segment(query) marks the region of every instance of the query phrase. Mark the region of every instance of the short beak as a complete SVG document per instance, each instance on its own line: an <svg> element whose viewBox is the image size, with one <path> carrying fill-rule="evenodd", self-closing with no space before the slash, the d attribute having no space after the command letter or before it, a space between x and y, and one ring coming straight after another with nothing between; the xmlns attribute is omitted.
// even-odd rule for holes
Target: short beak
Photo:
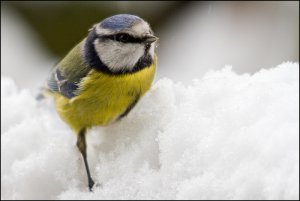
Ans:
<svg viewBox="0 0 300 201"><path fill-rule="evenodd" d="M146 35L144 38L143 43L148 44L150 44L158 40L158 37L157 37L153 35Z"/></svg>

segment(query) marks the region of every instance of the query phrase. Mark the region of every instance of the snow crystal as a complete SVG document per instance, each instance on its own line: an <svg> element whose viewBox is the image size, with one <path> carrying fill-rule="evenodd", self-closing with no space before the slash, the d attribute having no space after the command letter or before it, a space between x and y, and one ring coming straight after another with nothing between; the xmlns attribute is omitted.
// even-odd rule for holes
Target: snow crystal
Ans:
<svg viewBox="0 0 300 201"><path fill-rule="evenodd" d="M238 75L228 67L221 70L208 72L203 78L194 81L192 85L186 86L166 78L158 81L126 118L107 127L97 127L89 131L88 140L88 157L93 178L99 184L92 193L88 192L86 175L81 157L75 145L76 137L69 128L57 115L51 100L35 101L35 95L30 90L18 89L10 78L1 77L1 199L8 199L299 199L299 63L284 63L274 68L260 71L252 75L248 74Z"/></svg>

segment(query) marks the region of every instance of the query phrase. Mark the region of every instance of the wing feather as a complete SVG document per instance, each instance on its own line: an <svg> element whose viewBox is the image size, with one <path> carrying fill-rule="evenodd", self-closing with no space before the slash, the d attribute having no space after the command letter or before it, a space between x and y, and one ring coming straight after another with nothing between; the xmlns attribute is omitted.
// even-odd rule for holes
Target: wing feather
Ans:
<svg viewBox="0 0 300 201"><path fill-rule="evenodd" d="M85 61L84 58L82 48L83 41L77 45L69 52L65 58L61 60L53 70L50 75L47 81L47 87L50 91L59 93L64 96L70 99L77 95L78 85L83 77L85 77L91 69Z"/></svg>

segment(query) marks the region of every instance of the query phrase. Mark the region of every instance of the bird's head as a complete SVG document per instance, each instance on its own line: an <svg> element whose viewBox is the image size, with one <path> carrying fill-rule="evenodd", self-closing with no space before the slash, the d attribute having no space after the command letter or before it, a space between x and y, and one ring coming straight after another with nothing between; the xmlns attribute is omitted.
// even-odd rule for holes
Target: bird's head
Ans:
<svg viewBox="0 0 300 201"><path fill-rule="evenodd" d="M107 18L92 27L86 40L85 45L85 51L87 51L86 57L93 57L97 56L104 65L113 73L128 72L135 71L136 69L141 67L136 65L148 65L148 63L153 61L155 52L155 44L158 38L154 35L148 23L141 18L137 16L126 14L119 14ZM88 51L94 51L93 55ZM91 60L96 58L87 58Z"/></svg>

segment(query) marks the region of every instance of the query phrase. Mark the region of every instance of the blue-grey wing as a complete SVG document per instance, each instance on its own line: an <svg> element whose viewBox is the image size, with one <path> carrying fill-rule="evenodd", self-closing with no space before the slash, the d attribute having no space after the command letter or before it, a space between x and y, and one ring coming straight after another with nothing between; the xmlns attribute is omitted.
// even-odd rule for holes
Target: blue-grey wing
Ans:
<svg viewBox="0 0 300 201"><path fill-rule="evenodd" d="M57 92L70 99L76 96L76 91L78 88L78 83L72 82L67 79L62 73L59 69L60 68L55 68L51 74L47 81L47 85L49 89L53 92Z"/></svg>
<svg viewBox="0 0 300 201"><path fill-rule="evenodd" d="M89 66L85 60L83 48L84 40L78 44L59 62L53 70L50 75L47 82L48 87L47 87L50 91L57 92L68 98L72 98L77 95L78 90L78 84L80 83L81 79L85 77L89 73L92 68Z"/></svg>

